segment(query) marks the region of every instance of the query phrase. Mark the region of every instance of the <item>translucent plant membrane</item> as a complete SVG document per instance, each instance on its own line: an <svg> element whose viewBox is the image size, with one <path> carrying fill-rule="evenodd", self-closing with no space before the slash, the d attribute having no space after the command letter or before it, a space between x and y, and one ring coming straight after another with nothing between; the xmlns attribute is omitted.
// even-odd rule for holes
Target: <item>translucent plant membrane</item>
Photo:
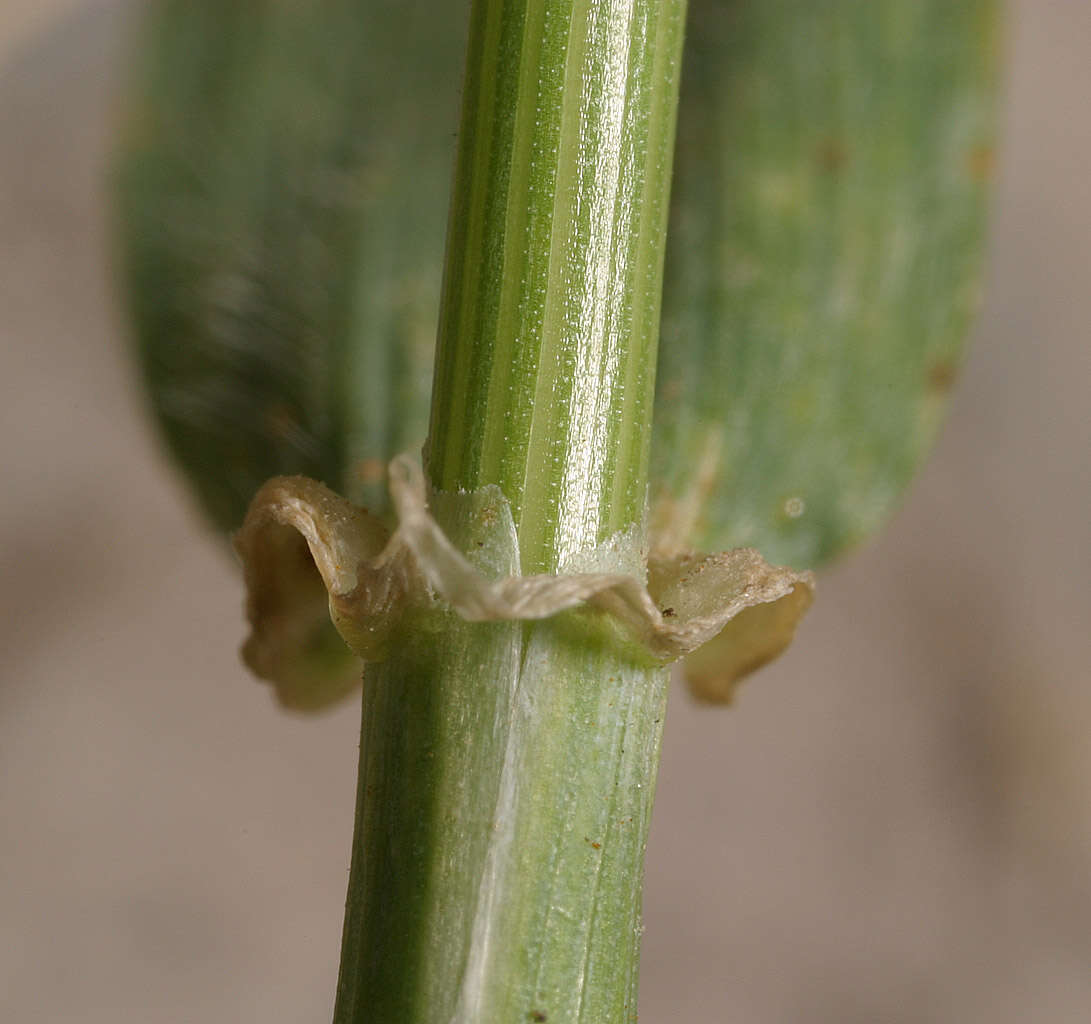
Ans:
<svg viewBox="0 0 1091 1024"><path fill-rule="evenodd" d="M580 562L580 571L522 576L518 542L510 505L496 485L466 493L428 493L419 465L408 456L398 456L389 467L390 492L398 523L392 533L378 518L306 477L279 477L268 482L256 495L234 544L244 564L251 631L242 653L253 672L274 684L281 703L300 709L321 708L346 694L360 677L359 662L385 661L402 618L409 609L449 608L468 621L535 620L576 608L610 630L634 657L658 664L683 658L684 672L696 696L715 702L729 702L739 679L782 653L813 598L813 575L770 565L753 549L741 548L714 554L672 551L642 556L634 535L617 534ZM458 545L441 528L429 506L443 508L445 521L468 524ZM647 566L646 581L634 575L593 571L597 563Z"/></svg>

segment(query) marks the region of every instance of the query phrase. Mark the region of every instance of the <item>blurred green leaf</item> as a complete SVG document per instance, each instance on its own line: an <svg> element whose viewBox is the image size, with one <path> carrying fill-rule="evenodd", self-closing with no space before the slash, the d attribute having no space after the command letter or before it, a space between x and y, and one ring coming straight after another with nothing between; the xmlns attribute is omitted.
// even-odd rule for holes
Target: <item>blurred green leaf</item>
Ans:
<svg viewBox="0 0 1091 1024"><path fill-rule="evenodd" d="M236 529L260 484L276 474L304 473L381 512L386 504L383 472L390 454L423 444L426 428L466 14L463 4L337 0L285 3L274 0L156 0L147 11L123 108L123 135L115 169L122 272L152 408L209 517L223 530Z"/></svg>

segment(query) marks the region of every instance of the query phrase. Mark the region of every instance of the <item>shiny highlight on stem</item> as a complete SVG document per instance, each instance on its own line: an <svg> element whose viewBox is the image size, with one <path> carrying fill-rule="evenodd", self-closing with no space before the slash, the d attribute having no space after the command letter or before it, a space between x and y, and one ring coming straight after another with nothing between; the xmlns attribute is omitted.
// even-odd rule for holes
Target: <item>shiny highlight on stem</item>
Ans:
<svg viewBox="0 0 1091 1024"><path fill-rule="evenodd" d="M433 396L428 469L434 487L468 491L490 483L500 486L515 512L524 572L555 571L611 534L642 522L679 63L684 5L676 0L481 0L474 8Z"/></svg>

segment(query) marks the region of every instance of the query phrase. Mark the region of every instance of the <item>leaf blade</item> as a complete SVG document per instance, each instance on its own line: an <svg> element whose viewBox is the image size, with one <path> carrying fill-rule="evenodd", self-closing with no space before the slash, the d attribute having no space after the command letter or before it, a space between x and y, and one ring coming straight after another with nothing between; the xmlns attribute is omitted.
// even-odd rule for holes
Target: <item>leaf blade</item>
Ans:
<svg viewBox="0 0 1091 1024"><path fill-rule="evenodd" d="M673 546L712 550L749 544L778 563L815 567L872 533L888 516L933 440L978 295L986 187L991 153L997 46L996 5L989 0L807 4L790 0L718 4L692 3L683 81L653 445L656 525Z"/></svg>
<svg viewBox="0 0 1091 1024"><path fill-rule="evenodd" d="M458 6L415 2L393 5L327 0L299 5L271 1L226 6L216 0L159 1L148 12L125 102L124 127L114 170L120 269L148 398L169 447L188 477L206 514L221 531L237 528L254 493L271 476L304 473L384 512L383 468L393 454L424 442L429 397L464 15Z"/></svg>

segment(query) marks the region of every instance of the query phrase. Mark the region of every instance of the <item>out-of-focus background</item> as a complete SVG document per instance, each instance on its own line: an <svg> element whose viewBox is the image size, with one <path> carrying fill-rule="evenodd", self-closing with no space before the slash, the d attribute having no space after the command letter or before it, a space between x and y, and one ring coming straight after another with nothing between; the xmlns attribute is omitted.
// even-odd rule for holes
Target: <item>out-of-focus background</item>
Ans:
<svg viewBox="0 0 1091 1024"><path fill-rule="evenodd" d="M1021 0L1012 4L1011 52L985 308L939 449L887 534L822 579L820 597L791 654L747 685L732 710L697 709L678 688L672 701L648 864L641 1020L677 1024L929 1024L1057 1024L1091 1020L1091 344L1091 115L1091 5L1085 0ZM142 413L110 277L103 189L114 82L125 22L118 0L1 0L0 20L0 1020L7 1022L316 1022L330 1019L349 851L358 727L355 704L315 721L286 716L240 668L241 588L232 561L207 538Z"/></svg>

